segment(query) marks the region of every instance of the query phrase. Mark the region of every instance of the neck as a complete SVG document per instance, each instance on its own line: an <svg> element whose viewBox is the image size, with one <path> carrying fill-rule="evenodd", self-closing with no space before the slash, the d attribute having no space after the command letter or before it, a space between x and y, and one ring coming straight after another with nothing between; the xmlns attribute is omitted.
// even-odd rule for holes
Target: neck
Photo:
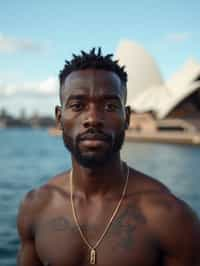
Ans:
<svg viewBox="0 0 200 266"><path fill-rule="evenodd" d="M115 193L122 189L121 188L122 183L124 183L127 174L127 170L124 163L121 161L119 156L105 165L99 167L91 168L86 168L82 166L72 157L72 166L73 172L72 170L73 185L75 194L79 193L82 197L87 198L94 196L103 196L109 192Z"/></svg>

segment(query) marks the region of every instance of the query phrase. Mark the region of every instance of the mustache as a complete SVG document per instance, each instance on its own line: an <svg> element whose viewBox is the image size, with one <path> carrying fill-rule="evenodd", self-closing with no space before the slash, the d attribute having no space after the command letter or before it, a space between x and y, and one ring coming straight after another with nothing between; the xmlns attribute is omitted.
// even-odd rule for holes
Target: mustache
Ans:
<svg viewBox="0 0 200 266"><path fill-rule="evenodd" d="M77 137L77 141L89 140L90 139L101 140L109 142L112 140L112 136L100 130L93 128L88 129L86 132L85 132L81 134L80 133Z"/></svg>

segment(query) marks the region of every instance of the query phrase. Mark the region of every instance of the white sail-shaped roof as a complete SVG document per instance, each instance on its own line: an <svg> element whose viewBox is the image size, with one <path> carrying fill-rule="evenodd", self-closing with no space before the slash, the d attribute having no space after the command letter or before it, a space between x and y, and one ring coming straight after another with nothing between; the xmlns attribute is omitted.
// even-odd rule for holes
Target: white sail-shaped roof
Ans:
<svg viewBox="0 0 200 266"><path fill-rule="evenodd" d="M129 41L121 41L116 51L115 58L119 60L120 65L125 65L126 69L128 73L128 84L127 82L128 94L127 101L129 105L132 100L138 95L139 95L144 91L151 86L163 84L163 80L158 67L156 63L153 58L149 55L143 47L133 42Z"/></svg>
<svg viewBox="0 0 200 266"><path fill-rule="evenodd" d="M131 106L135 111L139 112L154 111L158 118L163 118L178 105L181 101L187 97L199 88L200 88L200 81L195 81L200 74L200 64L194 61L189 60L182 69L177 72L172 78L163 85L159 86L150 87L147 89L132 101Z"/></svg>
<svg viewBox="0 0 200 266"><path fill-rule="evenodd" d="M115 56L119 60L121 64L125 65L128 73L128 92L127 103L131 106L134 111L139 112L154 111L158 118L163 118L179 104L183 100L199 88L200 88L200 81L195 81L200 75L200 64L192 59L188 60L184 66L172 76L173 77L164 83L156 64L153 59L141 46L129 41L124 41L120 43Z"/></svg>

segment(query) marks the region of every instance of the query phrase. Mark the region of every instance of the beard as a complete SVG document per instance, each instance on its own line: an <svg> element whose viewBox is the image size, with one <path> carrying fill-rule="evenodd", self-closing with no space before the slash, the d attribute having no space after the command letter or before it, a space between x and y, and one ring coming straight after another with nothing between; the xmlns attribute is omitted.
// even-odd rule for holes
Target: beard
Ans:
<svg viewBox="0 0 200 266"><path fill-rule="evenodd" d="M84 167L89 168L91 168L100 167L109 163L118 153L121 149L124 142L125 134L125 129L124 129L119 132L114 136L109 135L98 131L99 130L93 129L89 129L86 133L78 135L75 139L75 140L71 137L66 134L65 133L63 129L63 141L65 146L70 152L77 162ZM86 152L81 150L80 146L79 145L81 141L82 137L83 139L85 135L93 133L94 134L99 134L104 137L104 139L108 145L106 145L106 148L102 151L88 151Z"/></svg>

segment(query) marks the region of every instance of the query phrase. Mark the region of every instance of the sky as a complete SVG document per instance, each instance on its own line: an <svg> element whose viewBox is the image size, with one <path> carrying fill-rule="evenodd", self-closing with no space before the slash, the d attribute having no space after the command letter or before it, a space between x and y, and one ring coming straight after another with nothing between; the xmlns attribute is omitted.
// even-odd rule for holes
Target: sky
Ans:
<svg viewBox="0 0 200 266"><path fill-rule="evenodd" d="M188 1L184 0L152 1L148 0L130 1L103 0L99 1L90 0L80 1L57 1L37 0L31 1L19 0L0 0L0 110L5 107L11 115L18 116L24 108L28 116L34 113L54 116L55 105L59 104L58 91L58 72L63 68L65 60L70 60L72 53L79 53L81 49L88 51L93 47L102 47L103 53L115 53L120 40L131 40L143 46L149 54L151 54L157 63L164 80L166 80L190 58L194 58L200 63L200 34L199 30L200 26L199 12L200 8L200 0L194 0Z"/></svg>

